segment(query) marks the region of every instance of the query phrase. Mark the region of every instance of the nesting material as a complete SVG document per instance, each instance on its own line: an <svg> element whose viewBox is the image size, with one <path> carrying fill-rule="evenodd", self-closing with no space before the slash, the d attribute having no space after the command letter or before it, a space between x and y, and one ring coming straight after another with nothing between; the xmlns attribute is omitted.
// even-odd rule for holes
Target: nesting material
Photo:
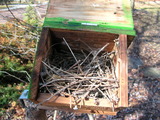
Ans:
<svg viewBox="0 0 160 120"><path fill-rule="evenodd" d="M118 92L119 82L117 79L115 72L115 67L113 61L114 57L116 53L113 51L109 53L104 51L105 48L109 45L108 43L104 46L101 48L96 50L92 50L89 52L85 52L82 50L76 52L72 50L66 40L63 37L63 39L65 43L68 48L68 51L54 51L52 58L47 58L42 62L43 64L43 70L41 71L41 75L42 83L40 87L40 91L47 92L52 94L52 96L58 95L68 97L72 96L74 99L74 103L80 102L81 100L90 98L95 99L95 104L98 104L98 99L101 98L107 99L109 101L115 104L118 102Z"/></svg>

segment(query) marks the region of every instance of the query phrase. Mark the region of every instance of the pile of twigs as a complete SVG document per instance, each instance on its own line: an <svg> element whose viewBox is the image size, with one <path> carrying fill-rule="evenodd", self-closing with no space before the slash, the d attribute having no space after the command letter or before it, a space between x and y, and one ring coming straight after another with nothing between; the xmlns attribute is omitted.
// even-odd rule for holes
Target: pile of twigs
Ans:
<svg viewBox="0 0 160 120"><path fill-rule="evenodd" d="M88 53L82 51L80 52L73 52L69 45L68 44L64 38L64 41L69 49L68 53L67 51L55 52L51 61L51 59L47 59L43 61L43 71L41 72L41 76L43 83L40 88L41 90L45 90L53 95L70 96L74 97L75 98L75 102L80 99L92 98L94 99L103 98L107 99L111 102L117 103L118 102L117 89L119 86L119 84L115 74L115 68L113 63L113 59L109 56L114 56L116 52L104 52L104 49L110 44L107 44L101 48L97 50L91 51L91 52L87 54Z"/></svg>

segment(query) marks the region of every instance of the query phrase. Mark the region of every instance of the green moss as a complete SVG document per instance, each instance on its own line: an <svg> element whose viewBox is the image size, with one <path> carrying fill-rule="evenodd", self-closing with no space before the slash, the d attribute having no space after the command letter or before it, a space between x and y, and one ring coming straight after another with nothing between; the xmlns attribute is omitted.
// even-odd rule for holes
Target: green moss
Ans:
<svg viewBox="0 0 160 120"><path fill-rule="evenodd" d="M21 93L23 90L24 88L25 90L24 84L20 83L21 84L15 84L11 85L9 84L5 86L0 85L0 97L1 95L0 100L0 115L1 115L5 112L5 108L6 110L9 106L10 108L10 103L14 101L18 101L17 100L21 94Z"/></svg>

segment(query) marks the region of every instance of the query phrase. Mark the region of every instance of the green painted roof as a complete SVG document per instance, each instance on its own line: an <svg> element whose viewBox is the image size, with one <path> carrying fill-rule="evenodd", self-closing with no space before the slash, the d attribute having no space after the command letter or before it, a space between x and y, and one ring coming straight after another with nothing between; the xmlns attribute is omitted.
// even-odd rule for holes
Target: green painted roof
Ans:
<svg viewBox="0 0 160 120"><path fill-rule="evenodd" d="M135 35L134 25L132 15L132 11L130 3L130 0L122 0L122 2L121 6L123 14L122 13L121 18L123 18L123 20L122 22L120 21L117 22L113 21L106 22L102 20L83 20L76 19L76 15L74 19L70 19L66 17L62 17L57 15L52 17L53 16L47 16L47 14L44 22L43 27L56 28L64 29L77 30L85 30L90 31L103 32L119 34ZM52 0L50 0L51 3Z"/></svg>

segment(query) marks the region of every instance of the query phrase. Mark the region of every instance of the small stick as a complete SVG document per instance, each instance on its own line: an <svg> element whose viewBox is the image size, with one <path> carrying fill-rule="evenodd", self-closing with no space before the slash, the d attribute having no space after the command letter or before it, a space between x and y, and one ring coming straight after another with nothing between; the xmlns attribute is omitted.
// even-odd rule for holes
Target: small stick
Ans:
<svg viewBox="0 0 160 120"><path fill-rule="evenodd" d="M57 110L54 111L54 116L53 120L56 120L57 112Z"/></svg>
<svg viewBox="0 0 160 120"><path fill-rule="evenodd" d="M42 62L42 63L55 73L58 75L58 72L56 71L48 65L43 61Z"/></svg>
<svg viewBox="0 0 160 120"><path fill-rule="evenodd" d="M51 92L47 86L45 86L49 93L51 94ZM42 80L43 83L45 83L43 78L44 77L40 76Z"/></svg>
<svg viewBox="0 0 160 120"><path fill-rule="evenodd" d="M78 77L78 76L73 78L78 79L78 78L81 79L88 79L97 80L108 81L112 82L116 82L118 81L114 79L110 79L106 77ZM74 77L69 77L72 78Z"/></svg>
<svg viewBox="0 0 160 120"><path fill-rule="evenodd" d="M41 87L41 88L50 84L54 82L63 81L73 81L75 79L67 79L69 80L65 79L55 79L46 83L42 86Z"/></svg>
<svg viewBox="0 0 160 120"><path fill-rule="evenodd" d="M55 93L53 94L51 94L51 96L45 100L37 104L38 105L40 105L54 97L56 95L60 93L71 86L85 81L87 80L79 80L81 81L74 82L64 87Z"/></svg>
<svg viewBox="0 0 160 120"><path fill-rule="evenodd" d="M88 58L92 53L91 51L85 58L80 65L82 65Z"/></svg>
<svg viewBox="0 0 160 120"><path fill-rule="evenodd" d="M64 37L63 39L70 51L74 58L76 62L77 64L78 62L78 61L73 52L69 45L65 39ZM80 65L78 63L78 67L81 73L83 73L83 72Z"/></svg>
<svg viewBox="0 0 160 120"><path fill-rule="evenodd" d="M111 102L110 98L103 93L99 88L97 88L100 93Z"/></svg>
<svg viewBox="0 0 160 120"><path fill-rule="evenodd" d="M104 50L109 44L110 43L108 43L104 46L97 52L96 53L93 58L90 64L93 62L100 52Z"/></svg>
<svg viewBox="0 0 160 120"><path fill-rule="evenodd" d="M80 63L80 60L77 61L79 62L77 62L73 65L66 71L69 71L70 70L78 64Z"/></svg>
<svg viewBox="0 0 160 120"><path fill-rule="evenodd" d="M58 68L54 66L53 68L54 68L60 71L70 75L73 76L75 76L75 75L64 70ZM78 77L77 73L76 75ZM42 60L42 62L43 62L43 61ZM52 71L52 68L51 69ZM57 74L58 76L58 73Z"/></svg>

